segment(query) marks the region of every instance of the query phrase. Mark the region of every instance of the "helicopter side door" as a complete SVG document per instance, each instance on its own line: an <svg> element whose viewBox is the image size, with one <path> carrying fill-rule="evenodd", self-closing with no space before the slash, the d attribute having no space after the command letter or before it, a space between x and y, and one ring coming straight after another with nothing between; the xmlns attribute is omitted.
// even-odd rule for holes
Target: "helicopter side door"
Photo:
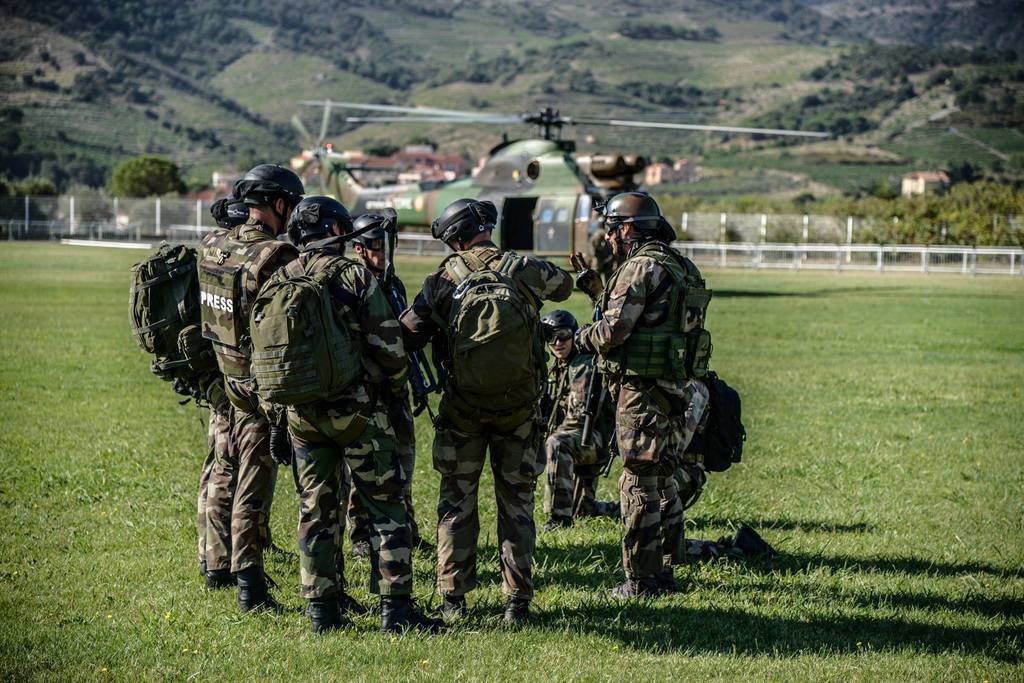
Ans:
<svg viewBox="0 0 1024 683"><path fill-rule="evenodd" d="M552 197L541 197L538 201L535 224L535 253L545 255L564 255L569 253L572 242L577 195L563 195Z"/></svg>

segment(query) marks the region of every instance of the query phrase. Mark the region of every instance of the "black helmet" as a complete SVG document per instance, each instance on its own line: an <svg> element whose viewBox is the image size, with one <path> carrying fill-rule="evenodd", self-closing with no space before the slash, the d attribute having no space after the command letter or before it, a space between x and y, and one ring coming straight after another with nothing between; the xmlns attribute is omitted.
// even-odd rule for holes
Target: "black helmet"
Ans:
<svg viewBox="0 0 1024 683"><path fill-rule="evenodd" d="M287 230L289 238L294 244L299 245L306 241L311 237L330 234L333 226L337 224L342 235L346 234L352 230L352 221L348 210L339 202L331 197L314 195L302 199L295 208L288 222Z"/></svg>
<svg viewBox="0 0 1024 683"><path fill-rule="evenodd" d="M224 228L232 228L245 222L248 218L249 212L247 206L236 198L230 195L214 201L210 208L210 212L219 227Z"/></svg>
<svg viewBox="0 0 1024 683"><path fill-rule="evenodd" d="M371 242L385 239L387 233L395 234L397 231L396 216L392 214L367 213L356 218L353 224L353 232L357 233L352 239L353 243L367 246Z"/></svg>
<svg viewBox="0 0 1024 683"><path fill-rule="evenodd" d="M622 223L631 222L636 229L641 232L658 230L661 225L661 213L658 204L650 195L639 192L625 192L614 196L600 209L609 230L613 229Z"/></svg>
<svg viewBox="0 0 1024 683"><path fill-rule="evenodd" d="M545 341L549 343L554 340L554 334L556 330L568 328L575 334L579 328L577 320L569 311L563 309L559 309L546 314L541 319L541 326Z"/></svg>
<svg viewBox="0 0 1024 683"><path fill-rule="evenodd" d="M446 207L439 217L431 223L431 232L434 238L446 242L454 241L464 242L470 239L478 233L494 229L497 218L497 209L492 202L465 198L457 200Z"/></svg>
<svg viewBox="0 0 1024 683"><path fill-rule="evenodd" d="M292 207L298 203L305 191L301 179L291 170L276 164L260 164L251 169L234 185L233 194L247 205L251 206L260 205L271 205L277 198L284 198Z"/></svg>

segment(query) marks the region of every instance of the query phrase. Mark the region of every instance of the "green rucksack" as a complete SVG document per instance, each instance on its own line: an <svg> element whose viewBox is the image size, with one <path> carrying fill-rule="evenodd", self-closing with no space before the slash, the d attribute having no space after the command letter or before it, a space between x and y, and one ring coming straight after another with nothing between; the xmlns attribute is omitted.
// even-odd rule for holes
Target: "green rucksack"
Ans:
<svg viewBox="0 0 1024 683"><path fill-rule="evenodd" d="M202 337L200 325L199 294L196 250L182 245L163 244L154 254L131 268L132 282L130 290L129 310L132 333L141 349L155 356L151 364L152 372L163 379L170 381L177 379L191 380L217 367L212 344Z"/></svg>
<svg viewBox="0 0 1024 683"><path fill-rule="evenodd" d="M307 274L300 262L294 261L277 272L261 289L252 307L249 328L252 347L251 364L256 390L265 401L284 405L297 405L332 398L361 376L361 346L355 323L338 314L330 290L331 280L344 269L357 265L351 260L340 257L314 275Z"/></svg>
<svg viewBox="0 0 1024 683"><path fill-rule="evenodd" d="M545 358L537 308L512 278L520 258L512 251L484 260L472 252L456 253L445 262L445 269L456 285L447 330L450 359L446 374L450 390L468 405L488 413L507 413L535 404L542 392L545 380Z"/></svg>

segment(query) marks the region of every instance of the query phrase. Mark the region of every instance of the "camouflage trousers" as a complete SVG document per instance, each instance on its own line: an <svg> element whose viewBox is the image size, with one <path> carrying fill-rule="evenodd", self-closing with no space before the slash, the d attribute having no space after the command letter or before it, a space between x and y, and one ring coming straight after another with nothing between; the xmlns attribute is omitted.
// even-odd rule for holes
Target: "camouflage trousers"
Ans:
<svg viewBox="0 0 1024 683"><path fill-rule="evenodd" d="M555 430L544 442L546 462L543 508L546 514L553 517L591 516L595 509L598 472L596 466L602 441L599 434L594 433L594 445L589 448L583 448L580 443L583 434L576 430Z"/></svg>
<svg viewBox="0 0 1024 683"><path fill-rule="evenodd" d="M533 595L532 564L536 538L536 529L533 516L536 481L544 466L539 454L540 431L533 415L504 418L476 417L469 421L447 411L442 400L433 447L433 466L441 475L438 509L438 588L442 595L463 596L477 585L477 547L480 528L478 508L479 481L488 449L495 490L497 518L497 533L503 592L509 596L531 600Z"/></svg>
<svg viewBox="0 0 1024 683"><path fill-rule="evenodd" d="M414 546L420 542L420 531L416 520L412 496L412 481L415 469L416 450L414 420L407 398L389 404L387 408L388 417L396 436L396 449L406 480L404 496L412 540ZM351 484L351 472L346 466L343 487L342 498L349 538L354 543L368 541L371 534L367 511Z"/></svg>
<svg viewBox="0 0 1024 683"><path fill-rule="evenodd" d="M301 590L306 599L330 597L344 588L344 567L341 549L344 529L344 471L349 469L355 494L366 511L370 529L371 555L370 591L384 595L408 595L412 590L411 539L403 495L406 479L395 446L395 434L384 408L366 409L364 403L363 412L348 412L320 404L289 410L288 419L295 455L294 465L300 489L300 509L298 529Z"/></svg>
<svg viewBox="0 0 1024 683"><path fill-rule="evenodd" d="M697 381L688 381L676 391L670 392L650 381L624 381L619 388L617 408L617 438L624 469L619 481L621 510L625 525L622 549L623 565L627 579L637 581L655 576L667 565L682 563L685 559L683 540L683 506L674 474L679 466L685 448L691 439L704 413L708 394L703 384Z"/></svg>
<svg viewBox="0 0 1024 683"><path fill-rule="evenodd" d="M269 455L269 422L259 409L256 397L246 386L228 380L229 393L234 394L229 411L229 447L218 454L207 484L207 538L222 534L226 528L230 528L231 543L229 564L221 560L214 564L207 563L208 569L229 569L234 573L253 567L263 567L263 552L271 543L269 521L278 468ZM223 514L229 507L230 518Z"/></svg>
<svg viewBox="0 0 1024 683"><path fill-rule="evenodd" d="M211 407L208 426L208 452L201 472L197 511L197 530L199 563L201 567L209 569L222 569L230 566L231 548L231 531L230 527L231 509L235 490L237 470L228 468L230 477L214 479L215 485L211 494L211 478L218 462L225 463L230 456L230 417L231 405L224 395L218 405Z"/></svg>

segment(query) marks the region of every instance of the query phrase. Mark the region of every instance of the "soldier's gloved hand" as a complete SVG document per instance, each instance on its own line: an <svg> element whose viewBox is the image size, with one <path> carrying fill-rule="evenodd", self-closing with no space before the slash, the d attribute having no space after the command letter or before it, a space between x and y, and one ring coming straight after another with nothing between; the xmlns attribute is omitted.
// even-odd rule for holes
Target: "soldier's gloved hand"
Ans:
<svg viewBox="0 0 1024 683"><path fill-rule="evenodd" d="M604 286L599 275L594 269L590 268L586 258L581 252L576 252L570 256L570 262L574 270L577 274L575 281L576 287L581 291L587 294L592 300L596 300L603 290Z"/></svg>
<svg viewBox="0 0 1024 683"><path fill-rule="evenodd" d="M279 464L284 465L290 465L292 461L293 455L291 441L286 427L271 424L270 429L270 454L272 459Z"/></svg>
<svg viewBox="0 0 1024 683"><path fill-rule="evenodd" d="M584 353L596 353L596 349L593 348L589 341L589 336L587 332L589 328L592 324L587 324L578 329L574 336L574 348Z"/></svg>

